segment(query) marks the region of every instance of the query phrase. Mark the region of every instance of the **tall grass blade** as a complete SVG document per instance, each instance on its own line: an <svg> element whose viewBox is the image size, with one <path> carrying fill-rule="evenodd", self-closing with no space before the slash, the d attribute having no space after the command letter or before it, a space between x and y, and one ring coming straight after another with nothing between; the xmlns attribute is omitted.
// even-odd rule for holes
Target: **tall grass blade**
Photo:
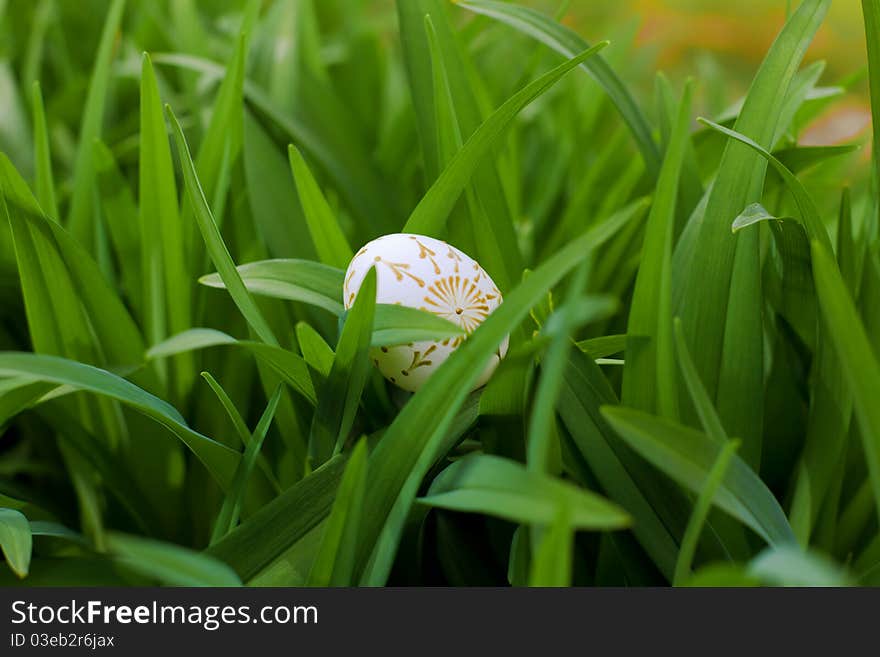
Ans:
<svg viewBox="0 0 880 657"><path fill-rule="evenodd" d="M657 190L647 222L642 257L631 302L627 328L628 345L626 362L623 370L622 401L626 405L674 419L678 417L678 401L675 386L671 384L676 380L675 372L672 329L672 253L675 231L677 199L689 125L692 91L692 84L688 82L677 108L669 143L658 178Z"/></svg>
<svg viewBox="0 0 880 657"><path fill-rule="evenodd" d="M623 407L605 407L602 412L618 433L624 439L645 458L694 492L699 493L708 473L724 448L701 432L687 428L668 420ZM733 456L714 500L718 506L747 525L772 545L794 542L794 535L778 502L753 470L743 460Z"/></svg>
<svg viewBox="0 0 880 657"><path fill-rule="evenodd" d="M518 113L580 63L587 60L606 46L608 42L601 42L545 74L516 93L487 118L463 145L421 200L408 219L403 232L432 235L438 233L443 227L449 214L479 163L490 151Z"/></svg>
<svg viewBox="0 0 880 657"><path fill-rule="evenodd" d="M312 241L322 263L343 269L347 267L353 256L353 252L331 209L300 152L295 146L291 145L288 150L290 163L303 211Z"/></svg>
<svg viewBox="0 0 880 657"><path fill-rule="evenodd" d="M697 229L691 257L681 273L684 288L678 309L697 369L729 433L743 437L742 455L748 463L755 465L760 461L763 405L763 349L761 292L757 233L753 231L734 235L730 231L730 223L747 204L758 200L766 168L762 159L737 144L727 144L706 205L704 219ZM826 0L806 0L789 19L765 58L751 86L734 128L762 145L771 145L784 107L784 93L790 87L802 58L830 3Z"/></svg>
<svg viewBox="0 0 880 657"><path fill-rule="evenodd" d="M245 286L220 233L201 186L180 125L170 108L165 106L172 125L183 172L188 198L209 254L231 296L244 317L260 339L271 346L278 346L278 341L262 313Z"/></svg>
<svg viewBox="0 0 880 657"><path fill-rule="evenodd" d="M125 0L113 0L105 18L104 25L94 60L94 65L83 110L74 165L74 177L71 197L67 220L67 226L76 240L91 253L95 251L93 216L93 195L94 173L92 157L93 153L93 141L100 136L108 94L114 45L120 25L125 4Z"/></svg>
<svg viewBox="0 0 880 657"><path fill-rule="evenodd" d="M56 197L48 131L42 95L39 82L35 81L32 90L32 101L34 140L35 184L36 198L46 214L56 222L60 221Z"/></svg>
<svg viewBox="0 0 880 657"><path fill-rule="evenodd" d="M323 530L320 547L308 575L308 586L351 586L351 581L362 513L367 473L367 440L361 439L352 451L339 486L334 504Z"/></svg>
<svg viewBox="0 0 880 657"><path fill-rule="evenodd" d="M27 519L20 511L9 508L0 508L0 548L10 569L20 578L26 577L28 573L31 559L32 539L31 528Z"/></svg>
<svg viewBox="0 0 880 657"><path fill-rule="evenodd" d="M189 328L192 324L191 294L192 284L185 251L185 230L178 212L178 199L170 148L161 100L156 79L149 56L145 53L142 57L140 123L139 202L144 287L143 298L147 300L147 325L149 329L148 339L152 343L158 342L169 334L176 334ZM177 390L181 395L194 378L194 363L187 354L177 360Z"/></svg>
<svg viewBox="0 0 880 657"><path fill-rule="evenodd" d="M371 332L376 304L376 272L372 267L365 277L354 303L345 320L330 371L318 395L318 403L313 417L309 439L309 456L313 467L317 467L328 459L331 455L339 453L352 427L364 388L372 365L369 356Z"/></svg>
<svg viewBox="0 0 880 657"><path fill-rule="evenodd" d="M253 469L257 462L265 438L276 411L281 396L282 388L278 386L269 401L245 449L215 524L215 529L212 535L211 544L215 543L237 525L242 507L247 486Z"/></svg>
<svg viewBox="0 0 880 657"><path fill-rule="evenodd" d="M820 242L812 241L813 266L817 293L824 320L829 329L830 340L833 345L852 396L855 415L858 420L865 458L874 494L876 509L880 517L880 408L875 402L874 391L880 389L880 366L869 342L856 308L837 267L830 254Z"/></svg>

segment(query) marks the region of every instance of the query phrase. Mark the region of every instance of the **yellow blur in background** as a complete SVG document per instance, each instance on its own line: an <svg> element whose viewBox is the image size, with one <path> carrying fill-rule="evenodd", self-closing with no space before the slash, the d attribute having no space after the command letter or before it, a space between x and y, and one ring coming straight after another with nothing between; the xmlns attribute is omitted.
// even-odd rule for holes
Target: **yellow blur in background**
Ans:
<svg viewBox="0 0 880 657"><path fill-rule="evenodd" d="M653 65L675 77L693 75L703 84L703 110L732 102L744 93L758 66L784 23L787 13L799 6L796 0L575 0L570 0L562 21L589 39L604 38L609 27L628 23L633 26L635 52L643 53ZM802 136L801 143L828 144L845 142L865 135L870 125L870 111L864 79L866 48L860 0L835 0L807 54L804 64L823 59L827 66L819 84L826 86L847 84L849 92L836 102L830 111ZM531 5L550 12L559 11L561 2L539 0ZM722 81L714 91L706 85L713 79ZM632 81L642 85L651 83L648 79Z"/></svg>
<svg viewBox="0 0 880 657"><path fill-rule="evenodd" d="M628 0L571 0L565 20L580 28L597 23L609 23L630 18L639 20L638 44L657 47L660 66L679 64L698 53L713 53L726 58L738 59L745 65L758 65L785 20L786 13L798 3L785 0ZM808 54L808 59L827 59L830 72L850 73L852 68L863 65L865 58L865 41L859 0L842 0L834 3Z"/></svg>

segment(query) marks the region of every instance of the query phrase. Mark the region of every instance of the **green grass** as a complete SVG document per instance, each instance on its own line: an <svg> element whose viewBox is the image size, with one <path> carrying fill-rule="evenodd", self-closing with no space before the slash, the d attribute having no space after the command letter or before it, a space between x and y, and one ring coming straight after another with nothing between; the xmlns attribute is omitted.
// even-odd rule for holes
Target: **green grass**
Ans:
<svg viewBox="0 0 880 657"><path fill-rule="evenodd" d="M868 49L864 61L837 62L852 78L825 80L823 64L803 61L831 0L802 0L792 11L739 100L724 79L689 79L657 70L619 27L584 35L534 7L490 0L160 2L88 0L88 11L48 0L0 4L0 71L8 80L0 104L0 585L174 585L880 585L880 191L880 149L864 150L880 137L880 1L862 0ZM395 388L370 365L369 348L458 336L458 327L425 312L372 302L373 276L348 312L342 305L343 272L353 253L373 237L402 230L444 238L479 260L501 289L505 300L413 396ZM874 127L861 142L817 146L801 143L806 127L826 118L865 68ZM510 351L486 387L470 389L507 335ZM706 92L730 94L728 110L703 117ZM655 77L653 96L636 80Z"/></svg>

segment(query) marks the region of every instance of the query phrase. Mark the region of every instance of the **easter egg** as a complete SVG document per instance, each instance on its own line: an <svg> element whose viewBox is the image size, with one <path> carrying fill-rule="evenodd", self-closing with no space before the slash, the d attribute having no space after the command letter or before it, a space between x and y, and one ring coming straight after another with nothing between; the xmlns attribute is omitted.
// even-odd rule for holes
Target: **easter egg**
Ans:
<svg viewBox="0 0 880 657"><path fill-rule="evenodd" d="M420 235L399 233L382 236L366 244L355 254L346 271L343 289L345 309L350 308L369 269L376 269L377 303L402 305L427 311L458 325L465 330L465 335L436 341L423 341L393 346L371 348L371 360L386 379L403 389L416 392L432 374L502 301L502 296L491 278L475 260L456 248L440 240ZM509 338L506 337L480 375L474 389L485 384L507 352Z"/></svg>

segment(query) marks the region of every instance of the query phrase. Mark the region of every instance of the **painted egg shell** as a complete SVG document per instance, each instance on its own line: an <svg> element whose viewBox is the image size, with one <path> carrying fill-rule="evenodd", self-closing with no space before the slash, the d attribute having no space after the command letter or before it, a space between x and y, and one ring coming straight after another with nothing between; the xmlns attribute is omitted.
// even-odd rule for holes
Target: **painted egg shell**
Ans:
<svg viewBox="0 0 880 657"><path fill-rule="evenodd" d="M343 292L345 309L350 308L370 267L375 267L377 280L377 303L403 305L428 311L459 325L469 334L502 302L501 294L491 279L478 263L464 253L440 240L415 234L389 234L373 240L360 249L350 263L345 275ZM371 358L385 378L405 390L415 392L464 340L464 336L438 341L426 341L371 349ZM482 373L475 388L485 385L508 349L507 336Z"/></svg>

